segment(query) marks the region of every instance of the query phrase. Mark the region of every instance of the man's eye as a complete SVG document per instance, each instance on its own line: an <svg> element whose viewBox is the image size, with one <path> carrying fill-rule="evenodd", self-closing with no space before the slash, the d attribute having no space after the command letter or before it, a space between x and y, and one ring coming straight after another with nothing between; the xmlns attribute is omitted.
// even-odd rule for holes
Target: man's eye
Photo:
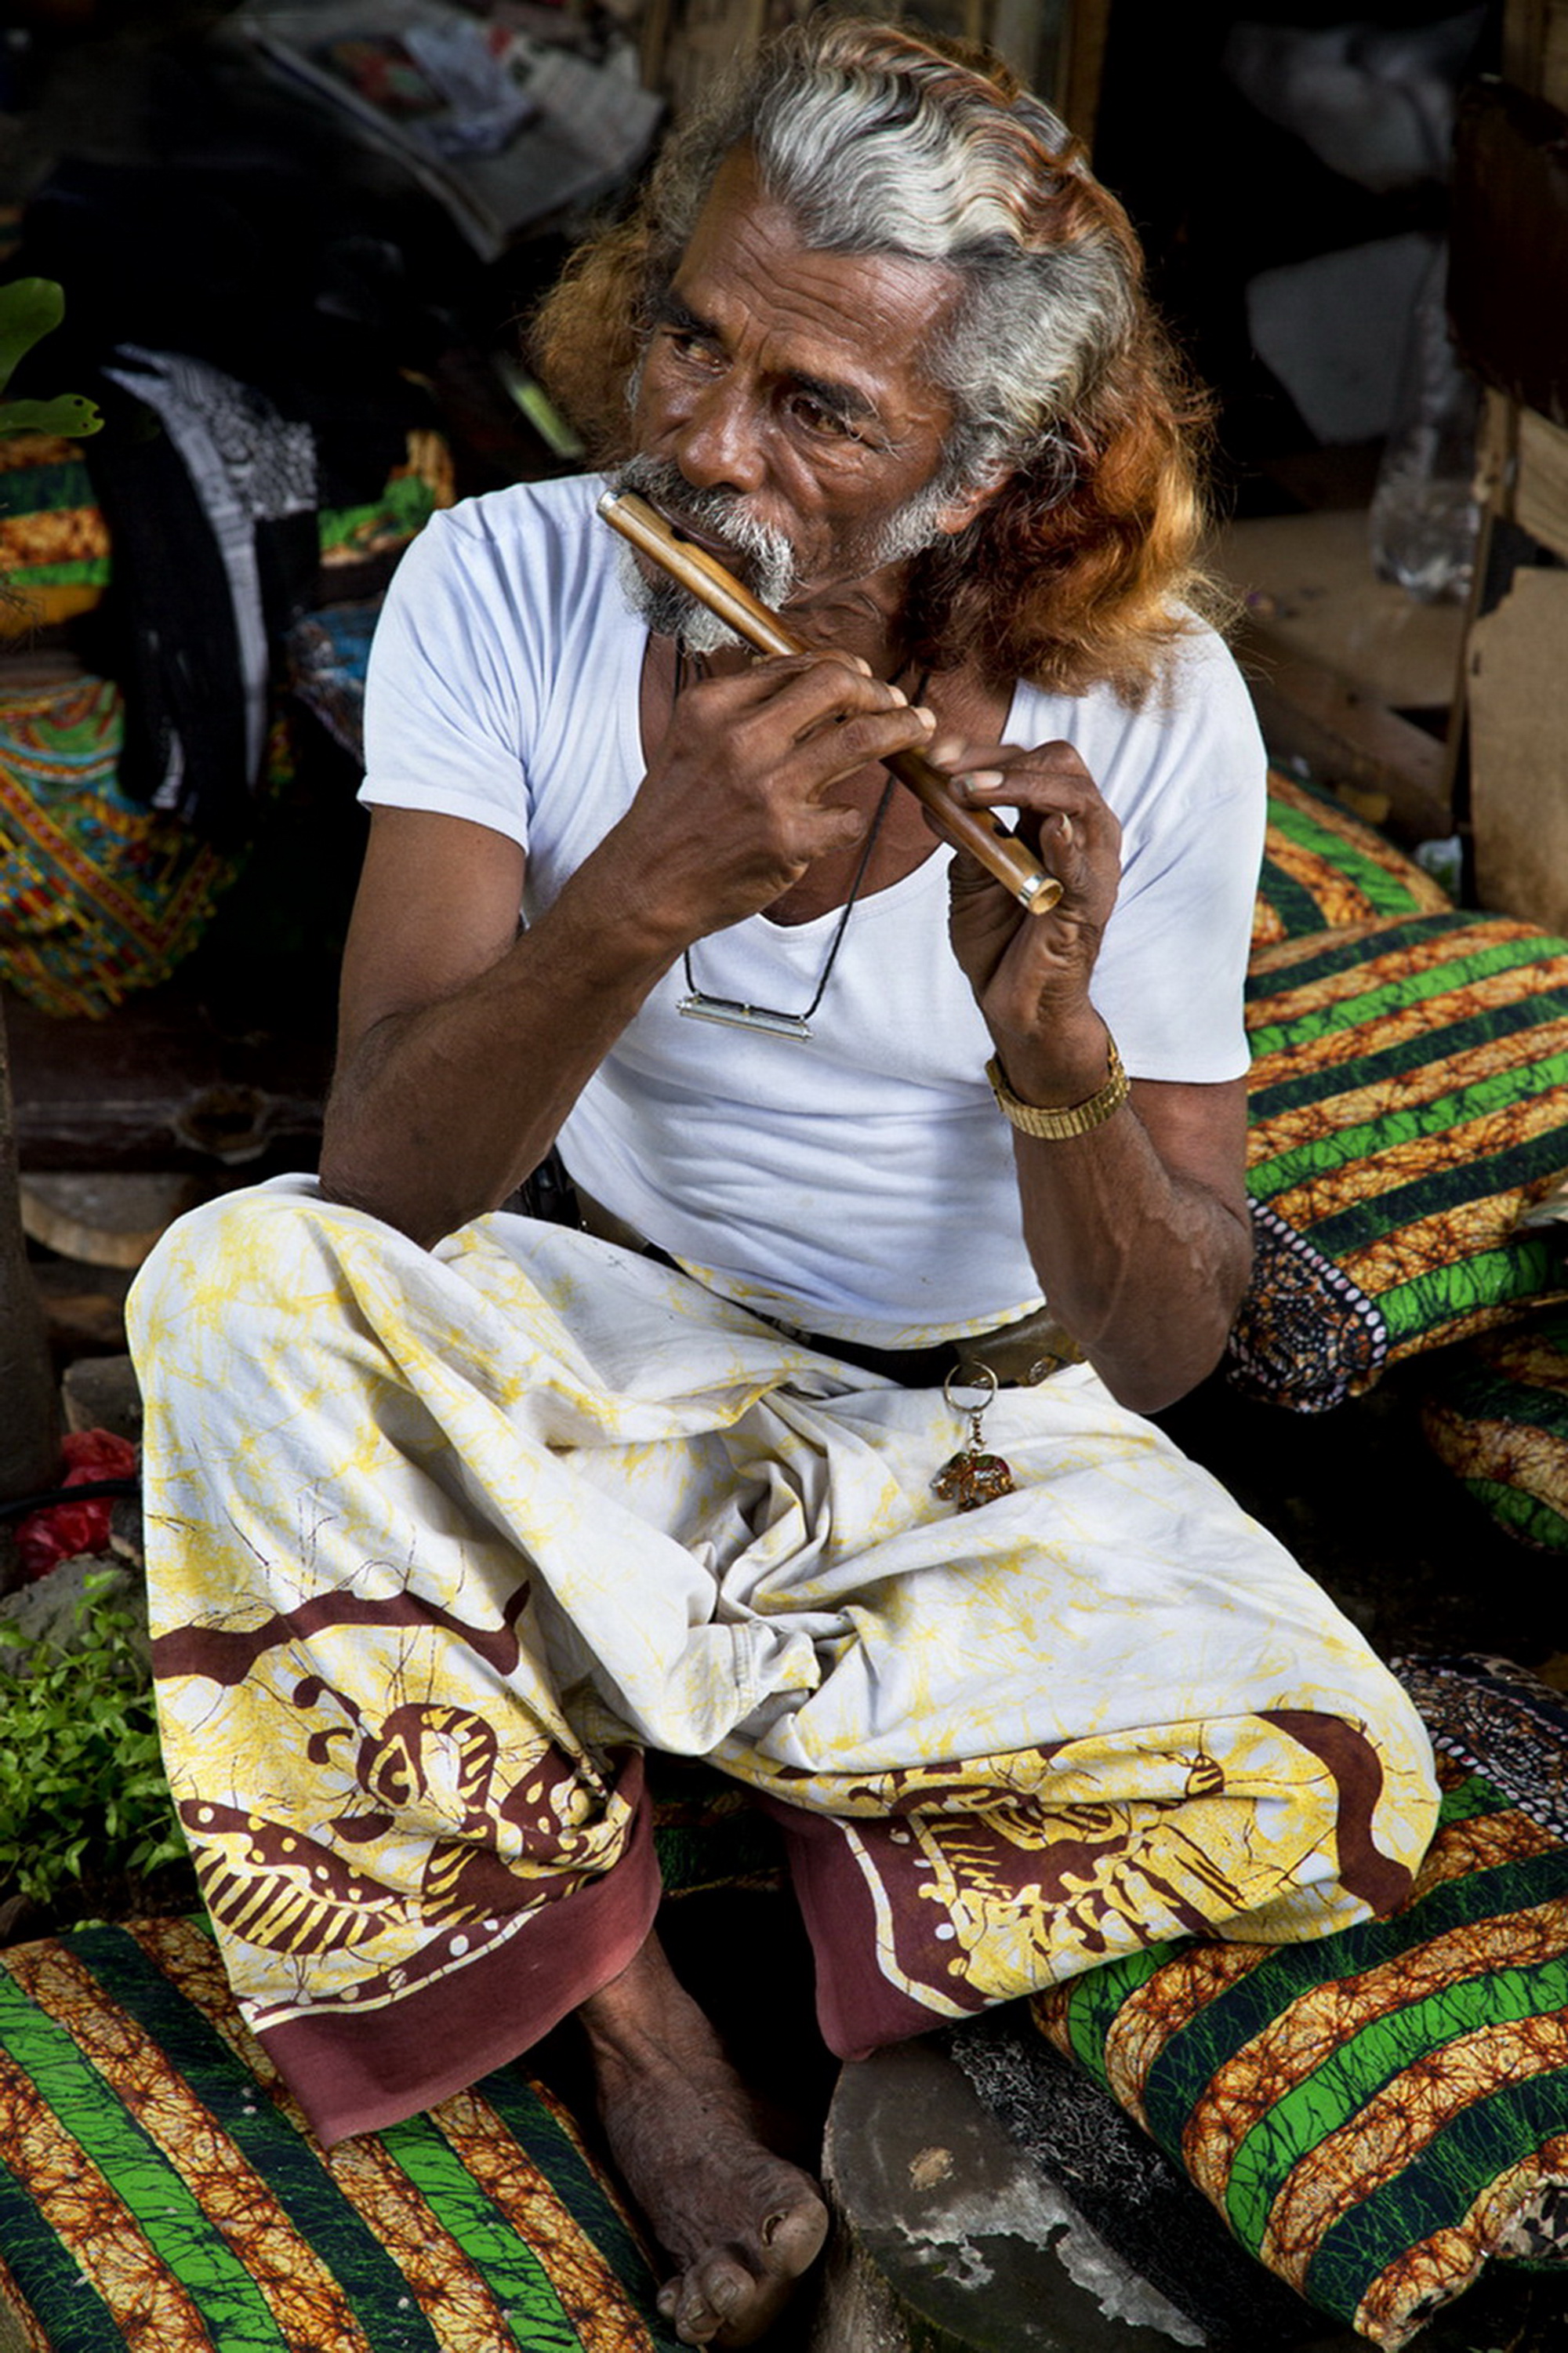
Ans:
<svg viewBox="0 0 1568 2353"><path fill-rule="evenodd" d="M719 364L719 357L710 339L694 330L672 327L665 330L665 342L675 356L685 363L710 367Z"/></svg>
<svg viewBox="0 0 1568 2353"><path fill-rule="evenodd" d="M793 401L794 413L807 430L825 438L855 439L859 438L847 418L811 396L797 393Z"/></svg>

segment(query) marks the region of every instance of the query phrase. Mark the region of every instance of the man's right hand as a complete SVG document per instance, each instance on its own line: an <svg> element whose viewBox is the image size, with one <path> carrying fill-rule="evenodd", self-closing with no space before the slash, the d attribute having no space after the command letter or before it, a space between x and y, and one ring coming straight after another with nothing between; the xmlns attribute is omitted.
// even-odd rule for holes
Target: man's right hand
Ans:
<svg viewBox="0 0 1568 2353"><path fill-rule="evenodd" d="M675 954L706 934L743 920L784 895L818 860L858 851L883 784L879 763L900 750L926 747L933 729L931 718L850 656L816 653L753 660L739 673L698 679L680 691L632 807L586 864L631 923Z"/></svg>

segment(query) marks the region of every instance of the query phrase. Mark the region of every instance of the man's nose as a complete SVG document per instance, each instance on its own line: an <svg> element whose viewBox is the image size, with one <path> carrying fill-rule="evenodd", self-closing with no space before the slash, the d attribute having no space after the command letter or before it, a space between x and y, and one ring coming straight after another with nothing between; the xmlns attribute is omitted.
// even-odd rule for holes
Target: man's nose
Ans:
<svg viewBox="0 0 1568 2353"><path fill-rule="evenodd" d="M689 482L698 489L727 489L742 493L756 491L764 480L765 467L758 420L752 403L741 386L727 380L706 386L677 429L671 453Z"/></svg>

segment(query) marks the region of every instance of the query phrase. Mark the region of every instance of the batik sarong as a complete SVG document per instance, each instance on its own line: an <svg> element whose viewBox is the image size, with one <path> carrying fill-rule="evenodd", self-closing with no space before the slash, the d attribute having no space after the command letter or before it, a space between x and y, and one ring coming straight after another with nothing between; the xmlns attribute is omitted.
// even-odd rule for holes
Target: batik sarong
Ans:
<svg viewBox="0 0 1568 2353"><path fill-rule="evenodd" d="M584 1235L504 1215L483 1218L429 1251L291 1179L201 1209L167 1237L136 1286L132 1322L147 1407L145 1483L154 1658L169 1773L237 1994L326 2140L421 2108L516 2053L623 1968L649 1929L658 1893L642 1783L646 1749L705 1757L751 1787L783 1823L817 1963L822 2030L840 2053L858 2054L1177 1933L1285 1941L1327 1933L1400 1897L1435 1820L1429 1750L1410 1704L1323 1595L1216 1486L1079 1366L995 1399L984 1440L1012 1464L1016 1492L962 1514L932 1493L932 1475L965 1436L941 1392L909 1390L796 1343L666 1266Z"/></svg>

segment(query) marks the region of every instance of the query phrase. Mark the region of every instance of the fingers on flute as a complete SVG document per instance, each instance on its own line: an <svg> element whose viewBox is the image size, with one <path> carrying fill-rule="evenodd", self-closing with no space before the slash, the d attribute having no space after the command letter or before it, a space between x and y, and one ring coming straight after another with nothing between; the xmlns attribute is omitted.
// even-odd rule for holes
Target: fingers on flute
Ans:
<svg viewBox="0 0 1568 2353"><path fill-rule="evenodd" d="M845 715L836 723L808 729L796 744L811 765L821 766L823 783L835 781L866 765L879 763L901 752L923 750L927 733L918 714L907 707Z"/></svg>
<svg viewBox="0 0 1568 2353"><path fill-rule="evenodd" d="M973 767L962 780L965 796L975 806L1008 807L1018 813L1018 830L1026 836L1037 838L1042 851L1060 873L1068 861L1118 852L1121 828L1071 746L1052 744L1030 754L1006 754L994 765Z"/></svg>
<svg viewBox="0 0 1568 2353"><path fill-rule="evenodd" d="M747 678L752 696L787 710L795 717L799 733L827 719L846 719L857 713L911 710L907 695L897 686L878 679L859 658L834 652L764 658L752 665ZM922 743L935 723L928 712L920 714L920 733Z"/></svg>
<svg viewBox="0 0 1568 2353"><path fill-rule="evenodd" d="M782 685L797 679L816 679L837 684L845 676L856 681L869 684L884 694L896 694L900 702L907 699L897 690L876 679L868 663L860 657L837 648L805 649L787 654L757 654L745 675L756 681Z"/></svg>

